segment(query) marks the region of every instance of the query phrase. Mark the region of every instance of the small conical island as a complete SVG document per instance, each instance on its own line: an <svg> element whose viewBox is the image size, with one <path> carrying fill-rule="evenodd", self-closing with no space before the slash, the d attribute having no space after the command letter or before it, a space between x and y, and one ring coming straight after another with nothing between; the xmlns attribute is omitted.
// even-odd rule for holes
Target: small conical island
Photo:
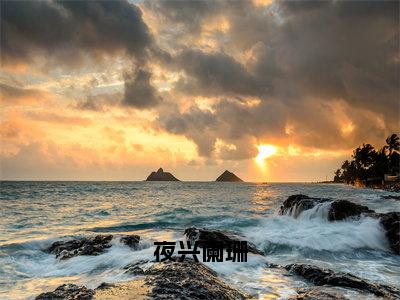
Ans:
<svg viewBox="0 0 400 300"><path fill-rule="evenodd" d="M147 177L146 181L180 181L170 173L168 172L164 172L162 168L159 168L157 172L154 172L154 171Z"/></svg>
<svg viewBox="0 0 400 300"><path fill-rule="evenodd" d="M243 182L243 180L241 179L233 173L228 171L229 170L225 170L216 180L218 182Z"/></svg>

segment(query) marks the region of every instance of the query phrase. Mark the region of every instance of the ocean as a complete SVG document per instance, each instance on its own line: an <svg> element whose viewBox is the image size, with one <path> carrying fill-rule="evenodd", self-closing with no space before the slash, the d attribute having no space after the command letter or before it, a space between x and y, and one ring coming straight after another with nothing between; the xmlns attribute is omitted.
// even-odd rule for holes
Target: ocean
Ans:
<svg viewBox="0 0 400 300"><path fill-rule="evenodd" d="M290 216L278 215L277 211L282 203L288 196L301 193L309 196L348 200L365 205L379 212L400 211L400 201L383 199L382 195L395 194L379 190L364 189L338 184L322 184L274 183L268 184L205 182L14 182L2 181L1 186L0 205L0 299L30 299L44 291L50 291L64 283L83 284L93 289L103 282L115 282L129 280L132 276L125 273L123 267L132 262L154 258L154 241L182 241L184 228L201 227L234 231L243 235L245 239L264 251L265 257L249 254L247 262L206 263L225 281L261 298L269 299L278 298L284 299L296 294L296 289L310 284L295 276L288 276L279 269L265 267L267 262L284 265L298 261L345 272L380 283L400 287L400 257L391 253L384 233L378 221L370 218L332 222L326 220L326 208L322 207L303 212L297 219ZM103 254L96 256L79 256L61 261L43 251L54 241L67 238L96 235L103 233L134 233L141 236L141 249L134 250L117 242Z"/></svg>

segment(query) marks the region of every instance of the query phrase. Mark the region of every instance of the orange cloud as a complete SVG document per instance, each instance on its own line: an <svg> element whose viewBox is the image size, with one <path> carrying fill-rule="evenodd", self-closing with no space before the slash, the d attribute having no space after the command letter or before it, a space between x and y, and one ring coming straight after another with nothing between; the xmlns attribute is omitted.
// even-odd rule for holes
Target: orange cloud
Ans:
<svg viewBox="0 0 400 300"><path fill-rule="evenodd" d="M49 101L50 97L50 93L42 90L36 89L32 89L24 88L3 84L0 83L0 103L8 105L31 105L40 104Z"/></svg>

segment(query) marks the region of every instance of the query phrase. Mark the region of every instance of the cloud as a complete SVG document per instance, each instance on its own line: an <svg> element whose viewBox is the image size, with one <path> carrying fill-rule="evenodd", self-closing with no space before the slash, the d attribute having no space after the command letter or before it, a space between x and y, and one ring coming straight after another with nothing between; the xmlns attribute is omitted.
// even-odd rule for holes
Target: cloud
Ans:
<svg viewBox="0 0 400 300"><path fill-rule="evenodd" d="M100 94L94 94L96 95L89 94L84 97L84 99L80 99L71 107L81 110L88 111L103 112L107 111L109 107L119 105L121 101L122 95L121 93L102 93Z"/></svg>
<svg viewBox="0 0 400 300"><path fill-rule="evenodd" d="M144 67L147 63L151 53L153 60L156 56L163 60L165 53L155 45L149 29L143 20L141 10L135 5L122 0L110 1L1 1L1 61L3 65L26 64L43 64L50 70L60 68L84 68L89 63L88 58L97 61L101 61L105 58L120 56L125 57L129 65ZM150 83L151 71L140 70L134 75L126 75L125 80L125 96L119 103L137 108L147 108L156 104L160 101L155 89ZM104 109L104 102L101 97L88 96L86 100L79 104L78 108L100 111ZM46 57L43 63L40 58ZM111 100L109 104L116 104Z"/></svg>
<svg viewBox="0 0 400 300"><path fill-rule="evenodd" d="M152 85L150 81L151 77L151 73L148 71L143 69L139 69L133 74L125 74L125 89L124 96L122 102L123 105L129 106L137 108L149 108L157 105L162 100L157 91Z"/></svg>
<svg viewBox="0 0 400 300"><path fill-rule="evenodd" d="M219 8L207 1L199 1L206 8L197 16L184 5L168 5L167 19L171 22L182 23L190 29L186 34L192 34L189 44L181 45L173 63L185 74L175 85L175 92L183 93L188 97L202 96L227 99L213 104L210 111L203 110L192 103L190 109L177 110L174 115L160 111L160 124L169 132L184 135L196 143L201 155L210 156L215 152L215 144L218 139L234 146L223 152L241 158L251 157L253 151L243 151L243 141L292 140L299 144L323 149L350 148L365 140L375 143L393 131L398 131L399 69L398 45L399 41L399 1L277 1L263 9L257 8L248 3L244 14L219 2ZM228 18L230 26L224 37L217 40L220 51L211 51L194 42L201 37L201 26L209 16L223 14ZM338 108L339 104L345 106L346 123L351 123L352 132L343 133L342 112ZM240 105L249 97L257 97L261 103L256 106ZM198 128L204 128L202 138ZM188 24L193 17L193 28ZM163 10L157 9L159 15Z"/></svg>
<svg viewBox="0 0 400 300"><path fill-rule="evenodd" d="M189 76L189 83L178 82L178 89L185 91L189 94L204 95L208 96L213 95L253 95L263 93L268 86L261 86L259 78L253 76L246 70L244 66L228 55L224 53L205 53L199 50L184 50L176 58L178 66Z"/></svg>
<svg viewBox="0 0 400 300"><path fill-rule="evenodd" d="M47 101L50 97L48 92L36 89L32 89L15 86L8 85L6 84L0 83L0 100L2 103L14 105L19 104L24 104L29 105L41 103Z"/></svg>
<svg viewBox="0 0 400 300"><path fill-rule="evenodd" d="M119 0L111 2L103 1L1 1L1 58L2 64L12 64L18 62L31 63L38 54L57 59L57 63L69 66L76 64L82 64L86 55L97 58L118 52L124 52L138 59L143 59L145 50L151 45L152 39L147 26L143 21L140 9L136 6L125 1Z"/></svg>
<svg viewBox="0 0 400 300"><path fill-rule="evenodd" d="M399 1L275 1L265 6L255 6L251 1L147 1L137 5L122 1L43 1L29 2L1 1L1 45L3 64L25 63L34 65L40 57L45 57L52 69L77 67L84 68L91 64L87 59L119 58L118 72L123 73L123 90L114 90L106 96L99 93L88 94L75 107L97 113L105 112L108 106L117 105L133 116L133 109L151 109L157 117L152 125L157 130L183 136L195 143L199 154L207 159L239 160L254 157L256 144L263 143L292 144L317 149L349 149L364 141L376 143L392 132L398 131L399 69L399 29ZM34 90L5 86L1 92L15 99L34 94ZM59 117L50 116L54 123L64 123ZM198 98L204 98L206 103L199 103Z"/></svg>
<svg viewBox="0 0 400 300"><path fill-rule="evenodd" d="M80 127L84 127L92 124L92 120L88 118L74 115L62 114L58 112L34 111L30 111L25 114L25 117L34 121L47 123L58 126L69 127L73 127L77 126Z"/></svg>

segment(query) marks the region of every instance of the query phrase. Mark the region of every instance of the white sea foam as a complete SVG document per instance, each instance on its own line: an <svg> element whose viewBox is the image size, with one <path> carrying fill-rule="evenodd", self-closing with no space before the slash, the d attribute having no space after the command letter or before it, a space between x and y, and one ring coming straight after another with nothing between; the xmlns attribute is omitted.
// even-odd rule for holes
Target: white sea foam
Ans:
<svg viewBox="0 0 400 300"><path fill-rule="evenodd" d="M297 219L287 216L281 216L265 219L262 225L244 230L245 235L258 245L262 247L267 247L271 244L303 248L310 248L316 250L341 251L351 251L359 248L381 250L386 251L389 249L385 234L378 220L370 218L362 218L359 220L351 220L336 222L328 222L325 217L326 211L326 206L322 206L312 210L313 211L302 214Z"/></svg>
<svg viewBox="0 0 400 300"><path fill-rule="evenodd" d="M313 197L324 197L332 199L346 199L369 207L379 212L400 211L400 201L381 199L389 193L377 190L357 189L345 185L283 184L257 185L253 184L225 185L210 183L84 183L8 183L2 186L9 196L3 201L0 222L0 299L25 299L53 289L64 283L77 283L93 288L103 282L114 282L133 278L122 269L126 264L154 258L153 240L160 241L182 240L183 229L191 226L213 228L242 232L247 240L253 242L266 253L266 258L249 254L249 261L245 263L208 263L223 279L257 295L268 297L287 298L294 293L295 288L307 283L293 276L288 276L282 271L265 267L265 260L283 265L296 262L305 262L337 271L349 272L360 277L387 284L399 285L400 258L389 251L385 235L378 220L367 218L334 222L327 221L330 202L320 204L309 210L297 212L296 217L272 215L289 195L302 193ZM145 247L135 251L115 240L111 248L99 256L81 256L62 261L43 251L53 242L69 236L77 237L103 233L124 233L130 230L141 236L141 244Z"/></svg>

